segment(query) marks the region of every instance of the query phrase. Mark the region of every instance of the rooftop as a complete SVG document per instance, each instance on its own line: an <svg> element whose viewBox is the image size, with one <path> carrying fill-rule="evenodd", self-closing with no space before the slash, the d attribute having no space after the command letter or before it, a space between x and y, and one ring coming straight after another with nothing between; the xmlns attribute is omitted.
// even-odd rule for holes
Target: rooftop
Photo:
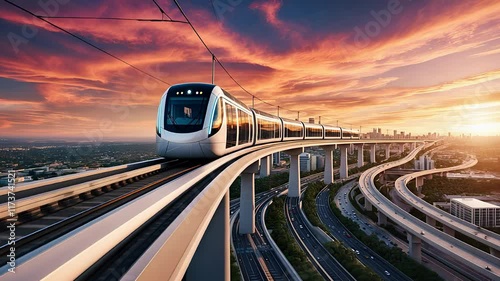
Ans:
<svg viewBox="0 0 500 281"><path fill-rule="evenodd" d="M499 206L486 202L473 198L454 198L450 200L453 201L454 201L460 204L465 205L472 208L496 208L500 209L500 206Z"/></svg>

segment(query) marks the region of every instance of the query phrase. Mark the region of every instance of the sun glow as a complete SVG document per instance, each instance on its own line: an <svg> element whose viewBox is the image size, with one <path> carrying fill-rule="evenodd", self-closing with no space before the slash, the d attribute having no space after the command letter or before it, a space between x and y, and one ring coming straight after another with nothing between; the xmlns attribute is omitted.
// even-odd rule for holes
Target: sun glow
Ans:
<svg viewBox="0 0 500 281"><path fill-rule="evenodd" d="M471 134L474 136L478 135L483 136L489 136L496 135L500 134L500 123L477 123L475 124L466 125L462 128L462 132L467 134Z"/></svg>

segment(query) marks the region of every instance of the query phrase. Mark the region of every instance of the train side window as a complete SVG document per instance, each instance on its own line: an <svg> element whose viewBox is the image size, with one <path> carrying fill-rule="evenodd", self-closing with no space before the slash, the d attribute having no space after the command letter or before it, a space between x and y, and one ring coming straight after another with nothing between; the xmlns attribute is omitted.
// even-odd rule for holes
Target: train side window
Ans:
<svg viewBox="0 0 500 281"><path fill-rule="evenodd" d="M306 136L309 137L320 137L322 136L322 132L321 129L317 128L307 128L307 132Z"/></svg>
<svg viewBox="0 0 500 281"><path fill-rule="evenodd" d="M156 128L156 135L160 137L161 137L160 127L160 123L162 110L163 106L162 108L162 103L160 103L160 105L158 107L157 117Z"/></svg>
<svg viewBox="0 0 500 281"><path fill-rule="evenodd" d="M285 124L285 137L303 137L302 132L302 127L294 124Z"/></svg>
<svg viewBox="0 0 500 281"><path fill-rule="evenodd" d="M259 129L260 133L259 135L259 139L268 139L272 138L272 135L271 135L274 129L273 128L273 124L270 122L266 120L260 119L259 122Z"/></svg>
<svg viewBox="0 0 500 281"><path fill-rule="evenodd" d="M232 147L236 145L237 137L237 123L236 108L230 104L226 103L227 128L226 147L227 148Z"/></svg>
<svg viewBox="0 0 500 281"><path fill-rule="evenodd" d="M249 121L248 114L247 114L241 110L238 110L238 121L239 132L238 145L244 144L249 142L250 133L249 128Z"/></svg>
<svg viewBox="0 0 500 281"><path fill-rule="evenodd" d="M249 125L250 134L249 138L252 143L254 137L257 137L255 136L252 137L254 130L253 131L254 125L254 120L252 115L248 115Z"/></svg>
<svg viewBox="0 0 500 281"><path fill-rule="evenodd" d="M219 98L217 102L215 104L214 115L213 113L212 124L209 133L209 137L217 133L220 129L222 125L223 119L223 115L224 111L222 105L222 99Z"/></svg>

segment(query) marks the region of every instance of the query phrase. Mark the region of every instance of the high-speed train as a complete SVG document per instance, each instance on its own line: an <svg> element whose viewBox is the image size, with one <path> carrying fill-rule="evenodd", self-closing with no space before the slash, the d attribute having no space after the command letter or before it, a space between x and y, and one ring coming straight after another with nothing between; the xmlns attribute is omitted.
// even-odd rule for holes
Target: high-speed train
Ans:
<svg viewBox="0 0 500 281"><path fill-rule="evenodd" d="M212 84L198 83L185 83L171 86L162 96L158 109L156 131L157 154L166 158L216 158L246 147L273 142L308 139L359 139L359 131L326 125L305 123L299 121L282 118L250 108L218 86Z"/></svg>

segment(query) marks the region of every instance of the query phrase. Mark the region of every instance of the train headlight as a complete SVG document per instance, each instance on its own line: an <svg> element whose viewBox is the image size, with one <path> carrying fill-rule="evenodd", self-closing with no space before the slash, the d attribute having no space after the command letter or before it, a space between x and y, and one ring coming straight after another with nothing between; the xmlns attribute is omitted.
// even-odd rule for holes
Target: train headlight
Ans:
<svg viewBox="0 0 500 281"><path fill-rule="evenodd" d="M188 90L187 93L189 96L191 94L191 90Z"/></svg>

